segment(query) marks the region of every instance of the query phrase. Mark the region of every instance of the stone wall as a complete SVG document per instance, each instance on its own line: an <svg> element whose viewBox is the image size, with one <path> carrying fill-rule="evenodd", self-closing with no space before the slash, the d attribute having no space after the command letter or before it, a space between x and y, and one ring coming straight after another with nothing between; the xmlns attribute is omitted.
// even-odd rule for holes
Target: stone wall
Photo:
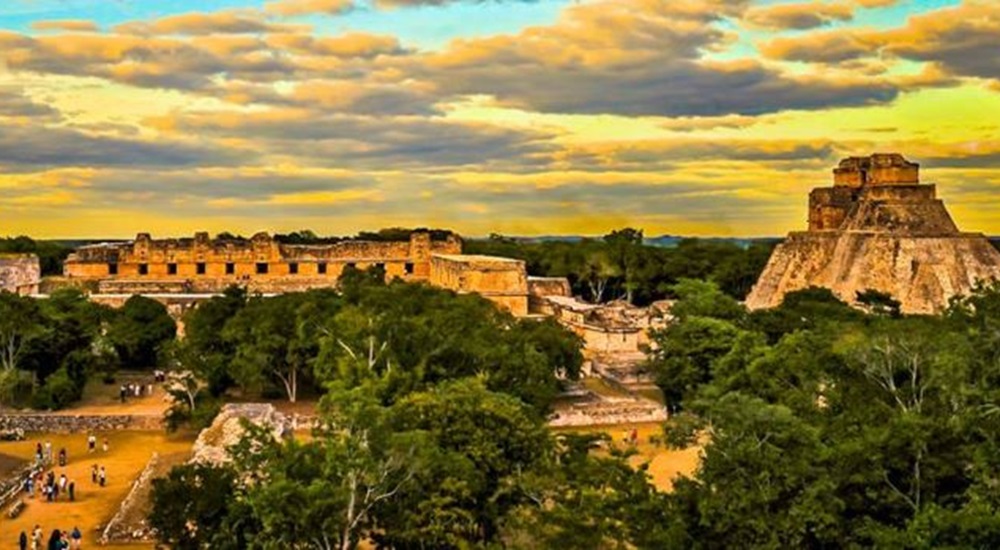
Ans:
<svg viewBox="0 0 1000 550"><path fill-rule="evenodd" d="M551 315L553 311L547 299L552 296L557 296L568 298L572 296L572 291L569 281L564 277L536 277L528 276L528 287L529 299L528 304L529 312L534 314Z"/></svg>
<svg viewBox="0 0 1000 550"><path fill-rule="evenodd" d="M605 425L631 425L645 423L665 422L669 418L665 407L655 402L643 399L613 398L603 398L593 402L576 404L565 407L552 414L548 420L548 425L552 427L575 427Z"/></svg>
<svg viewBox="0 0 1000 550"><path fill-rule="evenodd" d="M81 415L32 413L26 414L17 413L0 415L0 431L20 429L27 433L36 432L61 433L81 433L131 430L142 431L159 431L164 429L163 418L158 415Z"/></svg>
<svg viewBox="0 0 1000 550"><path fill-rule="evenodd" d="M487 256L435 254L432 258L430 283L441 288L449 289L459 293L478 293L517 316L525 316L528 312L528 286L525 263L520 260Z"/></svg>
<svg viewBox="0 0 1000 550"><path fill-rule="evenodd" d="M133 509L142 506L149 497L152 481L160 459L159 454L154 452L144 469L133 483L129 492L120 504L118 510L105 527L99 540L102 545L107 545L110 541L145 542L151 541L155 538L152 529L146 525L138 526L129 526L127 519Z"/></svg>
<svg viewBox="0 0 1000 550"><path fill-rule="evenodd" d="M41 278L41 269L38 257L32 254L0 254L0 290L23 295L37 294Z"/></svg>

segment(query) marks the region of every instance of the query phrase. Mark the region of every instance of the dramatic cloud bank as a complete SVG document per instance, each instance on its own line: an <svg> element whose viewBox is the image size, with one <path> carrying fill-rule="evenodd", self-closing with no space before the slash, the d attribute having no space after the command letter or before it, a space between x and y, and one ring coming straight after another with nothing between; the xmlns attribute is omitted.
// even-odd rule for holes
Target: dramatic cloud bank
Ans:
<svg viewBox="0 0 1000 550"><path fill-rule="evenodd" d="M0 13L0 234L124 236L144 229L156 232L291 230L307 227L336 234L391 225L447 226L465 233L600 233L629 223L652 233L775 235L803 225L806 190L829 180L829 169L840 156L894 150L923 163L927 180L936 180L962 226L1000 233L1000 221L992 214L1000 184L1000 3L989 0L806 0L780 2L749 0L251 0L213 12L193 0L151 6L113 3L98 9L57 9L15 0Z"/></svg>

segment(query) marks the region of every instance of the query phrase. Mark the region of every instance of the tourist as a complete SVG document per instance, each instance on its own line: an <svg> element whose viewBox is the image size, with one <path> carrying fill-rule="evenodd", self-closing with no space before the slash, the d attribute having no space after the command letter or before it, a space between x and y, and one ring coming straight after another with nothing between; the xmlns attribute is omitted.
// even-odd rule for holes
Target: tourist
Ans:
<svg viewBox="0 0 1000 550"><path fill-rule="evenodd" d="M65 467L67 463L67 452L64 446L63 448L60 449L58 457L59 459L59 467Z"/></svg>
<svg viewBox="0 0 1000 550"><path fill-rule="evenodd" d="M59 486L61 491L65 491L68 481L68 479L64 472L60 475L59 482Z"/></svg>
<svg viewBox="0 0 1000 550"><path fill-rule="evenodd" d="M40 525L36 524L32 534L32 538L31 540L32 546L32 550L41 550L43 542L43 533Z"/></svg>
<svg viewBox="0 0 1000 550"><path fill-rule="evenodd" d="M62 533L57 529L52 531L48 544L48 550L62 550L63 548Z"/></svg>
<svg viewBox="0 0 1000 550"><path fill-rule="evenodd" d="M126 397L126 387L123 383L120 387L120 399L121 403L125 403Z"/></svg>
<svg viewBox="0 0 1000 550"><path fill-rule="evenodd" d="M76 549L80 549L82 541L82 534L78 527L74 526L73 530L70 536L71 538L71 548Z"/></svg>
<svg viewBox="0 0 1000 550"><path fill-rule="evenodd" d="M68 494L70 502L75 502L75 481L70 481L68 485Z"/></svg>
<svg viewBox="0 0 1000 550"><path fill-rule="evenodd" d="M103 488L106 484L106 472L104 466L100 466L98 477L99 481L99 485Z"/></svg>
<svg viewBox="0 0 1000 550"><path fill-rule="evenodd" d="M88 437L88 453L92 453L96 450L96 446L97 438L92 432Z"/></svg>
<svg viewBox="0 0 1000 550"><path fill-rule="evenodd" d="M92 481L93 483L97 483L98 479L98 465L93 463L92 468Z"/></svg>
<svg viewBox="0 0 1000 550"><path fill-rule="evenodd" d="M34 486L33 479L29 474L24 481L24 491L30 495L33 499L34 495Z"/></svg>
<svg viewBox="0 0 1000 550"><path fill-rule="evenodd" d="M20 534L19 539L18 546L19 544L19 550L27 550L28 542L28 537L26 532L23 529Z"/></svg>
<svg viewBox="0 0 1000 550"><path fill-rule="evenodd" d="M50 441L46 441L44 447L44 459L47 464L52 464L53 458L52 445Z"/></svg>
<svg viewBox="0 0 1000 550"><path fill-rule="evenodd" d="M103 453L107 453L109 449L109 442L108 438L104 438L103 441L102 448Z"/></svg>
<svg viewBox="0 0 1000 550"><path fill-rule="evenodd" d="M40 466L42 465L44 459L43 450L41 442L36 443L36 464Z"/></svg>
<svg viewBox="0 0 1000 550"><path fill-rule="evenodd" d="M52 496L52 500L54 501L58 501L58 497L59 495L60 489L59 485L53 483L51 487Z"/></svg>

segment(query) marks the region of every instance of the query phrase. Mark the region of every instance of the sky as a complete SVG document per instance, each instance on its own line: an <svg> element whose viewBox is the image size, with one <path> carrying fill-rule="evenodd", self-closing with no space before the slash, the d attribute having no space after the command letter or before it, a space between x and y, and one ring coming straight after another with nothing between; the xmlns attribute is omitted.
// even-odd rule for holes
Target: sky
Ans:
<svg viewBox="0 0 1000 550"><path fill-rule="evenodd" d="M626 225L641 228L647 235L774 236L805 228L808 190L830 184L832 167L845 156L896 151L921 164L922 181L935 184L962 229L1000 235L1000 0L3 0L0 4L0 236L26 234L37 238L181 236L196 232L285 232L308 228L321 234L344 235L390 226L451 228L467 236L579 234L596 236Z"/></svg>

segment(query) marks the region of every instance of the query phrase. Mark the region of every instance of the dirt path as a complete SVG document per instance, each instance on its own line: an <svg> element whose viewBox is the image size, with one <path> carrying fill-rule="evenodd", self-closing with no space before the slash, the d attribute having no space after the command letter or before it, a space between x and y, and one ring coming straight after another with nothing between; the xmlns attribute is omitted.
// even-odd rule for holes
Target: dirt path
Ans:
<svg viewBox="0 0 1000 550"><path fill-rule="evenodd" d="M16 539L22 530L30 532L37 523L48 536L54 528L70 531L77 526L84 534L85 547L93 547L99 534L98 528L110 519L129 490L133 481L145 466L153 452L174 453L189 449L194 439L189 435L172 437L156 432L117 432L106 435L111 447L106 454L99 450L91 455L87 453L86 434L65 435L61 434L31 434L25 442L0 442L0 454L16 457L33 457L37 441L52 441L54 455L65 446L70 460L65 468L54 468L57 477L63 473L76 482L76 502L68 502L62 494L59 502L47 502L36 493L35 498L26 497L27 506L19 517L13 520L0 516L0 548L16 547ZM106 488L92 483L90 473L92 464L104 465L108 475ZM100 442L106 434L98 434ZM144 546L127 546L134 549Z"/></svg>

